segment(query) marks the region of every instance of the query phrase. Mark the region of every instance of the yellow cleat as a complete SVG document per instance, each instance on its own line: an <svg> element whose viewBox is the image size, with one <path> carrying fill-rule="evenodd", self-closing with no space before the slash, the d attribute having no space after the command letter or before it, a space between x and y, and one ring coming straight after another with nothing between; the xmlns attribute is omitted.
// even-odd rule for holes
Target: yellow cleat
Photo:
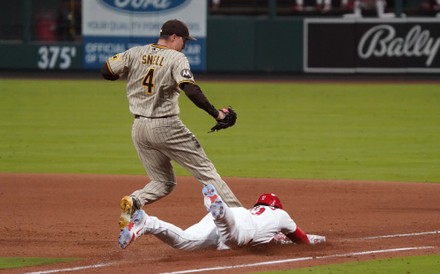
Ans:
<svg viewBox="0 0 440 274"><path fill-rule="evenodd" d="M121 213L120 215L119 224L120 230L123 230L129 223L131 218L131 214L136 210L133 207L133 201L132 197L128 196L125 196L121 199L120 204Z"/></svg>

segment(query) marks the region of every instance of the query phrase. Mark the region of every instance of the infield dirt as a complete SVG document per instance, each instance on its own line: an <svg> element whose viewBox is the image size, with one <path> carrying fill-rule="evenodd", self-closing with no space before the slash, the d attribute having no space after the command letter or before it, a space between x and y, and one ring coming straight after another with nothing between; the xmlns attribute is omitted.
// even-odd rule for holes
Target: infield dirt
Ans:
<svg viewBox="0 0 440 274"><path fill-rule="evenodd" d="M98 264L109 264L98 268L79 270L74 273L160 273L223 266L234 266L295 258L314 257L307 260L254 267L231 268L215 271L215 273L244 273L280 269L287 269L332 263L426 254L440 254L440 184L426 183L372 182L236 178L224 178L245 206L250 207L262 192L274 192L280 197L286 210L290 213L298 225L308 233L325 235L329 242L314 246L293 245L272 246L226 251L181 251L172 249L152 236L141 237L125 250L119 248L117 242L118 235L119 199L146 184L146 176L98 175L12 174L0 173L0 209L1 215L0 238L0 257L72 257L85 258L80 261L46 266L22 268L7 272L20 273L92 266ZM196 222L206 214L201 193L201 185L191 177L179 177L175 191L163 199L144 208L149 214L185 228ZM409 247L430 247L423 249L360 255L347 255L332 257L333 255L367 251L403 248ZM388 238L366 238L364 237L394 235ZM431 232L419 235L414 233Z"/></svg>

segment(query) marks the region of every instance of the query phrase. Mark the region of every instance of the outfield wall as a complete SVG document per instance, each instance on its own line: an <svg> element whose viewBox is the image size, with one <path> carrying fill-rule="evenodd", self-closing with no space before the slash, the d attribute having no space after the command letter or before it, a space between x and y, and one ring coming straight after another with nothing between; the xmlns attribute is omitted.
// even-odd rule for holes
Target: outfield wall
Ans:
<svg viewBox="0 0 440 274"><path fill-rule="evenodd" d="M440 20L436 18L384 19L324 19L244 17L211 17L207 19L206 58L206 68L195 68L195 71L220 73L241 72L327 73L440 73ZM3 62L0 62L0 69L55 70L80 70L87 69L84 51L86 46L81 42L9 42L0 44L0 49L3 53Z"/></svg>

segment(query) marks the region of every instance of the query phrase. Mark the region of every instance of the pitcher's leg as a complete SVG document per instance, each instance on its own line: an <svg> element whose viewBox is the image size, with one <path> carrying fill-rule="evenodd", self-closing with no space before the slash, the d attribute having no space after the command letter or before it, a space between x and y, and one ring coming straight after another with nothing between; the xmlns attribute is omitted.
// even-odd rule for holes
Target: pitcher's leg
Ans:
<svg viewBox="0 0 440 274"><path fill-rule="evenodd" d="M242 205L241 203L226 183L222 180L220 176L217 177L219 178L215 178L217 179L209 182L218 189L218 191L219 195L223 198L224 202L230 207L241 207Z"/></svg>
<svg viewBox="0 0 440 274"><path fill-rule="evenodd" d="M138 153L138 155L150 179L150 182L146 184L144 188L134 191L131 195L139 200L141 207L147 204L149 204L158 200L169 194L174 188L176 184L176 179L170 158L160 151L154 148L150 145L148 140L152 138L150 135L152 130L149 124L144 121L140 120L133 124L132 136L134 145Z"/></svg>
<svg viewBox="0 0 440 274"><path fill-rule="evenodd" d="M227 184L222 179L214 166L211 162L207 157L203 149L201 147L187 153L185 159L183 159L178 156L174 158L178 163L184 167L200 182L205 185L209 184L214 185L218 193L226 204L231 207L238 207L243 206ZM190 159L194 162L190 164L188 162Z"/></svg>
<svg viewBox="0 0 440 274"><path fill-rule="evenodd" d="M231 207L239 207L243 205L234 194L230 188L221 178L213 164L208 158L202 147L194 135L180 122L176 125L180 128L179 138L179 142L173 142L168 144L169 150L169 157L176 161L180 165L187 169L198 181L205 185L211 184L215 187L218 193L226 204Z"/></svg>
<svg viewBox="0 0 440 274"><path fill-rule="evenodd" d="M150 182L146 184L144 188L134 191L131 195L138 199L140 202L141 207L154 202L164 197L174 190L176 183L175 175L169 158L157 150L146 148L139 148L140 151L140 158L146 158L141 160L150 178ZM141 155L148 155L148 157L142 156Z"/></svg>

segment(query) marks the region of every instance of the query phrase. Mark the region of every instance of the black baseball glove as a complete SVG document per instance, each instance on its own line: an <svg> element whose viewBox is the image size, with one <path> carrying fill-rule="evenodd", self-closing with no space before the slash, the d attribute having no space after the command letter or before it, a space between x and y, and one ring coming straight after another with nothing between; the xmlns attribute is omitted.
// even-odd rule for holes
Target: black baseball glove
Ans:
<svg viewBox="0 0 440 274"><path fill-rule="evenodd" d="M210 132L218 131L219 130L228 128L234 125L237 119L237 115L235 111L231 108L233 107L227 107L229 108L220 109L219 111L223 112L225 115L224 119L218 120L217 119L217 123L212 127Z"/></svg>

